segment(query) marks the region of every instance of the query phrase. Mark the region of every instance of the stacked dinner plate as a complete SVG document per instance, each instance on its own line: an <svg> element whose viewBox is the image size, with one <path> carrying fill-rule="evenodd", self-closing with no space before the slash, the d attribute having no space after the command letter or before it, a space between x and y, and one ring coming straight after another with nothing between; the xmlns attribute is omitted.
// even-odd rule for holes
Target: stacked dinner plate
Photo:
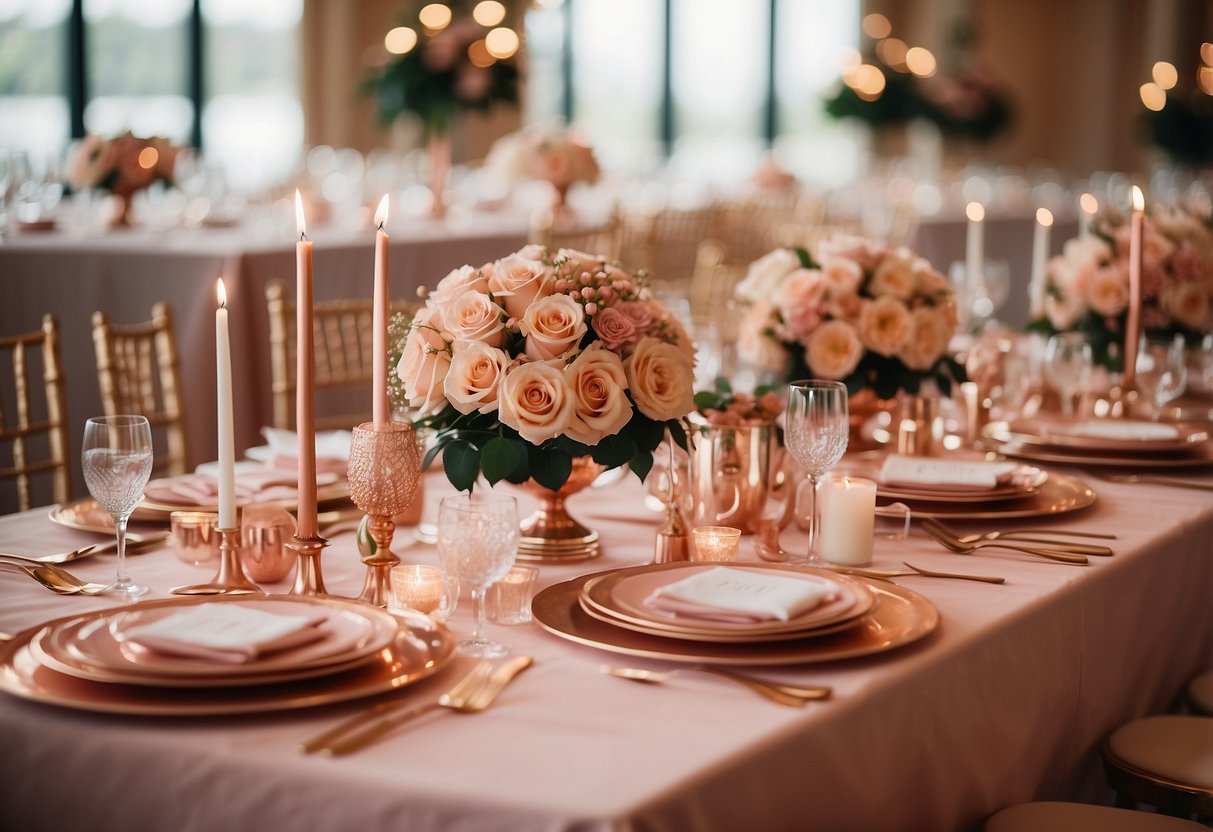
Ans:
<svg viewBox="0 0 1213 832"><path fill-rule="evenodd" d="M1193 468L1213 466L1213 442L1209 442L1211 425L1204 421L1159 422L1107 419L1070 419L1042 417L988 425L985 434L998 452L1008 456L1035 461L1077 465L1165 468Z"/></svg>
<svg viewBox="0 0 1213 832"><path fill-rule="evenodd" d="M551 586L537 595L531 607L540 626L563 638L616 653L691 662L743 665L808 663L869 654L901 647L930 633L938 623L938 613L930 602L915 593L885 582L871 582L815 568L754 563L680 563L613 569ZM743 593L789 592L789 597L812 602L774 605L779 614L755 614L754 609L735 600L726 587L750 585ZM695 602L692 595L679 592L692 585L724 592L709 603Z"/></svg>
<svg viewBox="0 0 1213 832"><path fill-rule="evenodd" d="M34 700L95 711L166 715L197 715L281 710L339 701L391 690L435 673L449 661L456 647L450 631L420 616L399 618L371 606L339 599L280 596L243 596L227 598L172 598L60 619L19 635L0 651L0 690ZM258 626L270 628L260 645L244 636Z"/></svg>

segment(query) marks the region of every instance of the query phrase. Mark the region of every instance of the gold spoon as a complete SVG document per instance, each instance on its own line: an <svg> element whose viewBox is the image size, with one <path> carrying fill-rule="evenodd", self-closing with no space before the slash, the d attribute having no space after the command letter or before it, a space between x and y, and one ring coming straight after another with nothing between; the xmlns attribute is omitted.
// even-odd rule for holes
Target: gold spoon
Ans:
<svg viewBox="0 0 1213 832"><path fill-rule="evenodd" d="M690 667L662 671L610 666L603 666L603 672L621 678L643 683L656 684L662 683L682 672L698 672L713 675L742 685L764 697L779 704L791 707L801 707L808 701L826 699L832 694L831 688L819 686L809 687L800 687L770 682L714 667L697 665Z"/></svg>

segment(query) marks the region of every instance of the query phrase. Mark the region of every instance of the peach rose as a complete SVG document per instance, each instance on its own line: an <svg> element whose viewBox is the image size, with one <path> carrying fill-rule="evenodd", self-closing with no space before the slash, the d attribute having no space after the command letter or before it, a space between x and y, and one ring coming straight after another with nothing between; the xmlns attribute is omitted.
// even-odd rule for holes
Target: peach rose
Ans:
<svg viewBox="0 0 1213 832"><path fill-rule="evenodd" d="M757 369L772 372L783 372L789 359L788 353L779 342L763 332L772 325L773 306L768 301L761 301L750 307L746 312L740 324L737 347L740 358L746 363Z"/></svg>
<svg viewBox="0 0 1213 832"><path fill-rule="evenodd" d="M906 366L913 370L926 371L933 367L945 351L952 334L953 329L939 311L928 307L920 307L911 312L912 334L901 354L901 359Z"/></svg>
<svg viewBox="0 0 1213 832"><path fill-rule="evenodd" d="M776 249L751 264L744 279L736 287L735 296L752 302L771 297L775 293L790 274L801 267L801 262L796 252L790 249Z"/></svg>
<svg viewBox="0 0 1213 832"><path fill-rule="evenodd" d="M1208 290L1198 282L1183 281L1170 284L1162 294L1162 305L1169 315L1182 325L1190 329L1203 330L1209 324L1210 302Z"/></svg>
<svg viewBox="0 0 1213 832"><path fill-rule="evenodd" d="M428 301L439 311L442 320L445 320L447 309L456 298L466 292L471 291L487 293L488 289L487 278L478 270L470 266L464 266L454 270L440 280L433 290L428 294Z"/></svg>
<svg viewBox="0 0 1213 832"><path fill-rule="evenodd" d="M859 324L859 333L865 346L882 356L894 356L909 341L912 330L909 312L904 304L894 297L886 295L877 298L866 306L861 314Z"/></svg>
<svg viewBox="0 0 1213 832"><path fill-rule="evenodd" d="M596 314L592 320L592 327L603 344L610 349L627 354L640 338L635 323L625 314L616 307L607 307Z"/></svg>
<svg viewBox="0 0 1213 832"><path fill-rule="evenodd" d="M808 335L821 321L822 304L826 290L821 273L815 270L799 269L788 276L779 293L778 305L790 338L798 340Z"/></svg>
<svg viewBox="0 0 1213 832"><path fill-rule="evenodd" d="M444 383L451 361L451 346L442 336L438 311L427 306L417 314L410 328L396 372L405 383L405 393L409 406L419 410L419 417L439 412L445 404Z"/></svg>
<svg viewBox="0 0 1213 832"><path fill-rule="evenodd" d="M485 343L492 347L500 347L503 341L506 312L486 294L474 291L467 291L453 299L446 309L443 316L444 327L456 343L477 341Z"/></svg>
<svg viewBox="0 0 1213 832"><path fill-rule="evenodd" d="M852 294L857 293L863 278L863 272L858 263L852 260L835 256L830 256L822 260L820 272L825 283L829 288L831 292L839 292Z"/></svg>
<svg viewBox="0 0 1213 832"><path fill-rule="evenodd" d="M853 261L864 270L874 268L889 252L882 244L854 235L837 235L833 238L821 242L817 248L817 261L823 263L828 259L837 257Z"/></svg>
<svg viewBox="0 0 1213 832"><path fill-rule="evenodd" d="M595 273L603 268L606 264L604 258L577 250L561 248L557 251L553 259L558 264L558 271L563 275L577 280L583 272Z"/></svg>
<svg viewBox="0 0 1213 832"><path fill-rule="evenodd" d="M823 324L809 337L806 347L806 362L816 376L833 380L841 380L850 375L856 368L864 353L864 347L853 327L842 321L832 320Z"/></svg>
<svg viewBox="0 0 1213 832"><path fill-rule="evenodd" d="M455 409L464 414L475 412L486 413L496 410L498 406L499 387L509 361L508 356L501 350L478 340L456 345L444 383L445 395Z"/></svg>
<svg viewBox="0 0 1213 832"><path fill-rule="evenodd" d="M1127 308L1129 297L1127 273L1119 265L1095 270L1086 286L1085 295L1088 306L1099 314L1108 317L1117 316Z"/></svg>
<svg viewBox="0 0 1213 832"><path fill-rule="evenodd" d="M538 360L545 360L563 357L575 348L587 329L583 307L567 295L552 295L540 299L530 305L519 323L520 330L526 338L526 355Z"/></svg>
<svg viewBox="0 0 1213 832"><path fill-rule="evenodd" d="M498 411L500 422L516 430L525 439L535 445L564 434L568 429L575 414L575 400L566 383L561 369L552 362L532 362L518 365L507 371L499 392Z"/></svg>
<svg viewBox="0 0 1213 832"><path fill-rule="evenodd" d="M627 382L637 406L646 416L658 422L683 417L693 409L693 392L692 363L677 346L652 337L646 337L640 341L633 353L624 363Z"/></svg>
<svg viewBox="0 0 1213 832"><path fill-rule="evenodd" d="M867 291L875 297L890 296L905 301L914 296L917 286L917 279L911 263L897 253L885 258L876 268Z"/></svg>
<svg viewBox="0 0 1213 832"><path fill-rule="evenodd" d="M570 438L587 445L596 445L605 436L617 434L631 419L632 407L626 395L627 382L623 364L618 355L600 344L592 344L564 369L565 380L573 395L575 414L566 432Z"/></svg>
<svg viewBox="0 0 1213 832"><path fill-rule="evenodd" d="M1086 312L1086 307L1082 295L1076 294L1063 294L1059 297L1055 295L1047 295L1045 299L1045 315L1056 330L1067 330L1073 327Z"/></svg>
<svg viewBox="0 0 1213 832"><path fill-rule="evenodd" d="M524 258L518 253L497 261L487 284L496 301L503 305L509 316L518 319L524 316L529 305L538 298L552 293L552 272L541 260Z"/></svg>

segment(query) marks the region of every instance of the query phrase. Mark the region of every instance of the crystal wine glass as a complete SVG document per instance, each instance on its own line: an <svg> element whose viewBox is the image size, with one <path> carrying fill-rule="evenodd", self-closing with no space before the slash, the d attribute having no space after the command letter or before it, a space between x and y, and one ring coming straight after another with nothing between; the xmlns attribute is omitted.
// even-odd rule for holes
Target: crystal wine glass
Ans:
<svg viewBox="0 0 1213 832"><path fill-rule="evenodd" d="M126 572L125 563L126 533L129 517L143 497L143 490L150 477L153 458L152 439L148 420L139 414L89 418L86 424L82 452L83 473L90 494L113 518L117 539L117 573L110 590L134 601L149 589L133 582Z"/></svg>
<svg viewBox="0 0 1213 832"><path fill-rule="evenodd" d="M848 394L845 385L840 382L820 380L808 380L790 383L785 428L785 443L788 450L807 475L809 495L809 522L807 563L818 563L817 547L818 523L817 488L820 478L838 463L847 447L849 435Z"/></svg>
<svg viewBox="0 0 1213 832"><path fill-rule="evenodd" d="M1136 381L1138 389L1149 399L1152 407L1152 417L1156 420L1160 418L1165 405L1183 392L1187 381L1187 368L1183 347L1184 341L1180 335L1173 338L1143 336L1140 340L1136 363Z"/></svg>
<svg viewBox="0 0 1213 832"><path fill-rule="evenodd" d="M1075 332L1058 333L1051 337L1046 348L1044 369L1044 373L1051 386L1058 391L1061 400L1063 416L1072 417L1075 411L1074 399L1090 375L1093 363L1093 354L1091 346L1085 335Z"/></svg>
<svg viewBox="0 0 1213 832"><path fill-rule="evenodd" d="M444 498L440 503L437 545L444 569L470 587L474 608L475 622L472 637L459 643L461 650L473 656L488 658L504 655L508 650L505 646L486 638L484 634L485 596L488 587L508 573L515 561L520 534L517 502L513 497L491 494L462 494Z"/></svg>

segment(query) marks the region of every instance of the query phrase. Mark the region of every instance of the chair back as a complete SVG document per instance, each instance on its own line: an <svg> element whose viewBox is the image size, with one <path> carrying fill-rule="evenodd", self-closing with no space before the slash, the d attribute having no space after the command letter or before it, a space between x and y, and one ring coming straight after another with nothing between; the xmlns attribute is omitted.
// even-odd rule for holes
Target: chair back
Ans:
<svg viewBox="0 0 1213 832"><path fill-rule="evenodd" d="M549 210L537 211L532 218L529 241L546 247L553 253L561 249L571 249L605 257L609 263L619 259L622 236L622 225L619 213L613 212L604 223L596 225L585 225L556 216Z"/></svg>
<svg viewBox="0 0 1213 832"><path fill-rule="evenodd" d="M349 429L371 418L371 384L373 376L372 327L373 301L368 298L316 301L313 305L314 384L317 397L316 429ZM271 378L273 401L273 427L294 430L296 422L295 402L297 357L296 303L287 297L282 282L271 282L265 287L270 326ZM413 317L419 307L415 304L393 303L390 310ZM359 402L359 408L349 408L350 400Z"/></svg>
<svg viewBox="0 0 1213 832"><path fill-rule="evenodd" d="M150 321L121 325L112 323L106 313L97 310L92 317L92 330L102 408L105 415L136 414L146 416L151 427L155 450L153 476L176 476L187 472L188 454L182 393L181 374L172 309L166 303L153 304Z"/></svg>
<svg viewBox="0 0 1213 832"><path fill-rule="evenodd" d="M27 510L34 505L33 476L47 473L51 477L54 502L64 503L71 499L71 479L67 456L69 452L65 387L58 342L58 326L54 316L46 315L38 331L0 339L0 354L7 354L8 359L0 362L5 369L0 375L0 483L16 482L16 500L7 492L0 496L0 511ZM43 396L36 398L31 364L41 369Z"/></svg>
<svg viewBox="0 0 1213 832"><path fill-rule="evenodd" d="M654 213L633 214L625 217L622 258L629 268L648 270L660 291L685 292L694 271L699 242L714 234L718 208L711 206L687 210L667 208Z"/></svg>

